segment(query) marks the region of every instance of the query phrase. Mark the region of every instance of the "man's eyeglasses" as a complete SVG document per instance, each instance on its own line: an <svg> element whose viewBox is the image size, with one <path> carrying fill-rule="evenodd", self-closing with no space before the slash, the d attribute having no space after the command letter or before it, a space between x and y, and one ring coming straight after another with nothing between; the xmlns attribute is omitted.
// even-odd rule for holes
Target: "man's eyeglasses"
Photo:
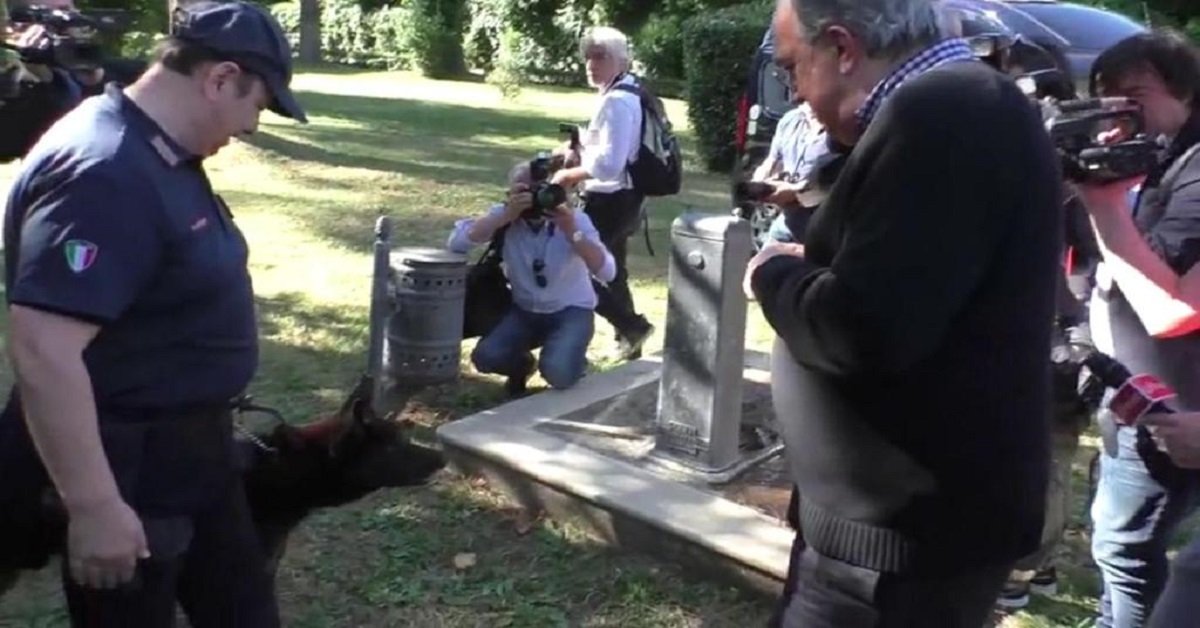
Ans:
<svg viewBox="0 0 1200 628"><path fill-rule="evenodd" d="M533 261L532 268L535 277L535 281L539 288L546 288L548 284L548 281L544 273L545 269L545 262L541 259L537 259Z"/></svg>

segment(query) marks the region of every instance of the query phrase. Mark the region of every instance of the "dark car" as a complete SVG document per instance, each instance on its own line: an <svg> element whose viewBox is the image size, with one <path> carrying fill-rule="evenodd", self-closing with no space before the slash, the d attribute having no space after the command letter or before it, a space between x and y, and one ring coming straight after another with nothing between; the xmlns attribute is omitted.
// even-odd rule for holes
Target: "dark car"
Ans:
<svg viewBox="0 0 1200 628"><path fill-rule="evenodd" d="M1088 76L1092 63L1104 49L1127 37L1145 30L1142 25L1120 14L1096 8L1054 0L947 0L946 6L962 18L963 35L969 37L998 32L1006 33L1015 40L1014 55L1025 70L1058 69L1068 80L1075 93L1086 93ZM736 182L745 179L767 155L777 122L794 104L788 78L773 61L773 39L769 29L754 56L746 89L739 103L735 137L737 159L733 175Z"/></svg>

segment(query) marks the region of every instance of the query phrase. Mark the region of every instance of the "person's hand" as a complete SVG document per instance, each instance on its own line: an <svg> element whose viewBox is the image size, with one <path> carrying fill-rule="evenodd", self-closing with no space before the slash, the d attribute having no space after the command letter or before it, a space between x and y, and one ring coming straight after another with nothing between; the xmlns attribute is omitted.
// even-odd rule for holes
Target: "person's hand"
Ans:
<svg viewBox="0 0 1200 628"><path fill-rule="evenodd" d="M779 181L777 182L768 182L775 190L763 200L767 203L784 207L795 207L799 206L798 192L802 189L800 185Z"/></svg>
<svg viewBox="0 0 1200 628"><path fill-rule="evenodd" d="M549 219L564 236L570 241L577 228L576 223L575 211L565 204L560 204L552 210Z"/></svg>
<svg viewBox="0 0 1200 628"><path fill-rule="evenodd" d="M1122 212L1127 213L1131 210L1129 202L1129 195L1132 190L1143 183L1146 177L1141 176L1104 184L1078 184L1076 188L1079 198L1089 213L1094 214L1105 212Z"/></svg>
<svg viewBox="0 0 1200 628"><path fill-rule="evenodd" d="M506 224L518 219L524 212L533 206L533 198L528 185L521 183L516 183L509 190L505 205L505 212Z"/></svg>
<svg viewBox="0 0 1200 628"><path fill-rule="evenodd" d="M782 255L803 258L805 254L805 249L804 245L797 243L771 242L764 246L749 262L743 279L743 289L746 297L752 301L756 298L752 289L752 280L754 272L769 260Z"/></svg>
<svg viewBox="0 0 1200 628"><path fill-rule="evenodd" d="M1177 466L1190 469L1200 469L1200 412L1187 413L1151 414L1144 417L1139 424L1147 427L1160 450L1167 454Z"/></svg>
<svg viewBox="0 0 1200 628"><path fill-rule="evenodd" d="M69 512L67 559L71 576L81 586L99 589L112 589L129 582L135 574L138 560L150 557L147 541L142 524L136 513L121 498L115 498L102 503Z"/></svg>
<svg viewBox="0 0 1200 628"><path fill-rule="evenodd" d="M34 24L22 29L16 34L14 44L21 48L44 49L48 48L52 45L53 41L43 26L39 24Z"/></svg>
<svg viewBox="0 0 1200 628"><path fill-rule="evenodd" d="M552 154L563 157L563 164L561 169L575 168L581 165L581 155L579 151L572 147L570 141L566 141L554 150Z"/></svg>

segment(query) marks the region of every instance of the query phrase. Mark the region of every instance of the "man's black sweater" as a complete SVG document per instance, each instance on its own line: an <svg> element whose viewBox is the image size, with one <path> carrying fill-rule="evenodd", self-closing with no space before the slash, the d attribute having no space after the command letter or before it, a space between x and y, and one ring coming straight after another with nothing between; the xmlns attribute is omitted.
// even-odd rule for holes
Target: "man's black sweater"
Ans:
<svg viewBox="0 0 1200 628"><path fill-rule="evenodd" d="M909 80L890 96L850 155L835 187L808 224L805 259L783 256L771 259L754 273L751 283L766 317L779 336L773 364L773 387L792 472L802 496L802 527L806 542L821 554L879 571L954 572L1013 561L1037 548L1040 540L1049 463L1048 430L1049 356L1063 220L1059 163L1037 112L1008 78L979 63L950 63Z"/></svg>

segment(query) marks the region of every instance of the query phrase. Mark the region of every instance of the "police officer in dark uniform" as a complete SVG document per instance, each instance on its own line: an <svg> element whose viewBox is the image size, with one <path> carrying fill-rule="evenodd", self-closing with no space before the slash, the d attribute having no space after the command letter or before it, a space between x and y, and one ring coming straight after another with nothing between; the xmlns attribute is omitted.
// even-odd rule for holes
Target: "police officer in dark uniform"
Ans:
<svg viewBox="0 0 1200 628"><path fill-rule="evenodd" d="M214 194L201 163L235 136L254 131L263 108L303 122L305 117L290 90L290 47L277 22L259 6L241 2L192 4L176 14L173 35L162 44L150 69L125 91L111 84L102 96L87 100L53 126L28 155L8 200L4 231L10 351L19 382L0 420L0 511L7 512L40 486L53 488L68 520L63 584L74 626L173 626L177 600L197 628L278 626L278 609L232 455L231 400L245 389L257 368L257 333L246 243L226 205Z"/></svg>

